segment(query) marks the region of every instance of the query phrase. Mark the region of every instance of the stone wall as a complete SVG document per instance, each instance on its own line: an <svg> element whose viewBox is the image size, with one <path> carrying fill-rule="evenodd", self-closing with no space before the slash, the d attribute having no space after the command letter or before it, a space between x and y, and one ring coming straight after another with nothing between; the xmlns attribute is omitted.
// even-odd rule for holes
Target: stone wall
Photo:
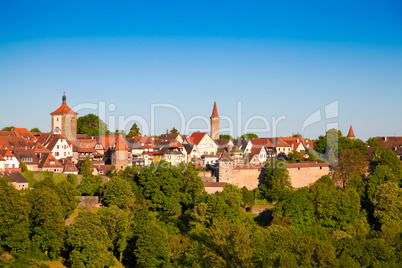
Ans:
<svg viewBox="0 0 402 268"><path fill-rule="evenodd" d="M76 196L80 201L79 206L87 206L96 207L101 205L100 201L98 196Z"/></svg>
<svg viewBox="0 0 402 268"><path fill-rule="evenodd" d="M329 174L329 165L325 163L309 163L301 163L287 164L287 169L288 169L292 184L293 187L298 188L308 186L316 181L323 176Z"/></svg>

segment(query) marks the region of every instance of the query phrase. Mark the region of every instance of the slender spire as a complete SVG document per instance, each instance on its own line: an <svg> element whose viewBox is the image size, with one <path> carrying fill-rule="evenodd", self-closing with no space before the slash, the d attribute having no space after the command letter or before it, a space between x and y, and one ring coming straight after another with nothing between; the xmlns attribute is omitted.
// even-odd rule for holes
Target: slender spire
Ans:
<svg viewBox="0 0 402 268"><path fill-rule="evenodd" d="M215 100L213 109L212 113L211 118L219 117L217 109L216 101Z"/></svg>
<svg viewBox="0 0 402 268"><path fill-rule="evenodd" d="M65 91L63 94L62 100L62 104L66 104L66 100Z"/></svg>
<svg viewBox="0 0 402 268"><path fill-rule="evenodd" d="M354 139L355 137L352 126L351 124L347 137L351 139Z"/></svg>

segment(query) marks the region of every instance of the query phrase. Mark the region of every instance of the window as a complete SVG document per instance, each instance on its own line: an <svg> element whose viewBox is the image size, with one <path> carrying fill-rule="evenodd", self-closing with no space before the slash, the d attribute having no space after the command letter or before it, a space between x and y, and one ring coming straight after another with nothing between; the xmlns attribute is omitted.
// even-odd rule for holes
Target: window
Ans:
<svg viewBox="0 0 402 268"><path fill-rule="evenodd" d="M56 119L57 123L59 120L58 116Z"/></svg>
<svg viewBox="0 0 402 268"><path fill-rule="evenodd" d="M59 145L57 145L57 149L59 149Z"/></svg>
<svg viewBox="0 0 402 268"><path fill-rule="evenodd" d="M15 164L12 164L12 168L15 168Z"/></svg>
<svg viewBox="0 0 402 268"><path fill-rule="evenodd" d="M64 152L64 156L66 156L66 152Z"/></svg>
<svg viewBox="0 0 402 268"><path fill-rule="evenodd" d="M320 170L322 170L322 167L320 167Z"/></svg>
<svg viewBox="0 0 402 268"><path fill-rule="evenodd" d="M298 167L298 170L300 170L300 167Z"/></svg>
<svg viewBox="0 0 402 268"><path fill-rule="evenodd" d="M57 169L54 169L54 172L57 172Z"/></svg>
<svg viewBox="0 0 402 268"><path fill-rule="evenodd" d="M55 156L59 156L59 152L55 152Z"/></svg>
<svg viewBox="0 0 402 268"><path fill-rule="evenodd" d="M50 161L50 164L53 165L55 164L55 161Z"/></svg>
<svg viewBox="0 0 402 268"><path fill-rule="evenodd" d="M99 171L99 174L103 174L104 172L103 171Z"/></svg>

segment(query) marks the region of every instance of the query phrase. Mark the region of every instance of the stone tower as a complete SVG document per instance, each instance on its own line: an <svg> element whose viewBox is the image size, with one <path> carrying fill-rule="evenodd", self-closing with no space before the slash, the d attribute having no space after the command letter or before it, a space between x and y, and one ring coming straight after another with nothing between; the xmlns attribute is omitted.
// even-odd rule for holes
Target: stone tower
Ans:
<svg viewBox="0 0 402 268"><path fill-rule="evenodd" d="M215 140L219 139L219 124L220 118L218 114L216 102L215 100L211 118L210 116L211 126L211 137L214 141Z"/></svg>
<svg viewBox="0 0 402 268"><path fill-rule="evenodd" d="M354 140L355 138L355 137L352 126L351 125L347 136L350 140L351 139Z"/></svg>
<svg viewBox="0 0 402 268"><path fill-rule="evenodd" d="M234 162L232 159L225 150L224 151L221 156L218 163L219 167L218 176L218 181L220 182L233 183L234 171Z"/></svg>
<svg viewBox="0 0 402 268"><path fill-rule="evenodd" d="M51 113L52 128L51 133L54 134L60 134L64 136L68 140L77 140L77 117L78 113L74 112L66 103L66 97L63 93L62 101L62 105L58 109Z"/></svg>

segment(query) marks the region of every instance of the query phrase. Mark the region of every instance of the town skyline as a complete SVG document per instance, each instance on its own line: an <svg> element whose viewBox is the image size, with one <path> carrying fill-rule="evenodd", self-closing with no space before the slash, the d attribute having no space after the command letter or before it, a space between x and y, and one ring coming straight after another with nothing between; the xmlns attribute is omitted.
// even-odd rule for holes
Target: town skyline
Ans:
<svg viewBox="0 0 402 268"><path fill-rule="evenodd" d="M12 126L30 128L37 127L46 133L50 131L49 112L58 107L60 97L65 90L71 107L85 103L113 105L116 109L105 116L125 116L139 115L150 123L150 111L153 104L165 103L178 107L186 117L202 116L209 117L211 103L217 101L220 113L237 122L238 101L242 102L242 126L247 119L257 115L268 119L272 125L271 117L287 116L279 125L277 136L288 136L301 131L303 122L318 109L323 113L326 105L338 101L339 116L307 128L306 137L313 139L325 134L327 123L336 121L344 135L351 124L358 138L365 140L370 137L402 135L402 107L400 103L402 96L402 50L401 5L396 1L353 3L338 1L335 5L318 1L302 4L292 0L290 9L286 4L261 1L250 3L245 7L236 1L211 4L154 2L154 4L134 2L117 5L105 3L94 9L91 2L76 8L74 4L57 4L49 2L31 3L27 1L24 5L10 2L3 5L0 18L0 91L7 99L0 109L8 116L1 119L0 127ZM155 133L159 134L179 125L178 118L172 110L160 110L157 117ZM94 111L79 111L81 117ZM152 14L144 16L144 11L153 10ZM200 122L193 127L206 127ZM260 134L269 137L272 133Z"/></svg>

